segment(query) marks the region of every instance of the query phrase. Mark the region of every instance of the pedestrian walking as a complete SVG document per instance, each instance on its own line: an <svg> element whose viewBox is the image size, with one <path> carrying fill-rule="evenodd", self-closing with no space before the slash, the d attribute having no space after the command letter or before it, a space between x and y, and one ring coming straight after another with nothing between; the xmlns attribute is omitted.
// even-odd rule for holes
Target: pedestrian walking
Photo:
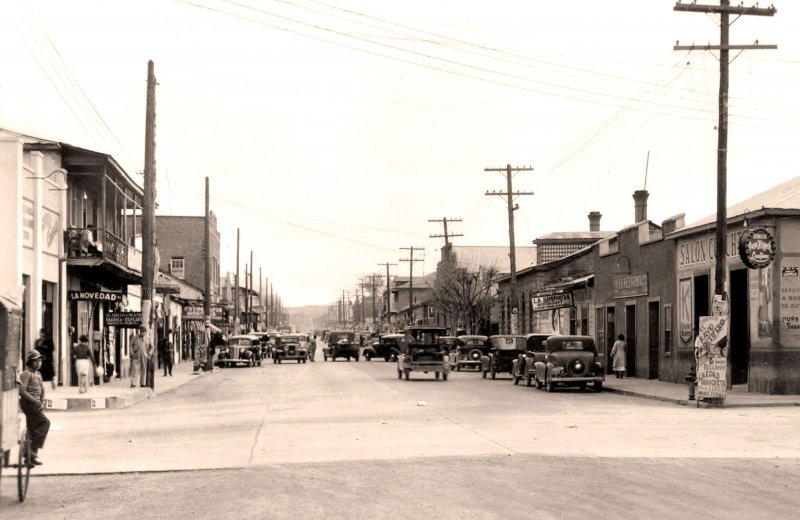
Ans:
<svg viewBox="0 0 800 520"><path fill-rule="evenodd" d="M137 387L137 381L139 387L145 387L146 367L147 356L145 343L146 339L144 335L146 331L146 325L140 325L137 333L131 341L130 359L131 365L130 369L131 381L131 388Z"/></svg>
<svg viewBox="0 0 800 520"><path fill-rule="evenodd" d="M35 343L35 349L42 355L42 362L40 371L43 381L50 384L53 389L55 389L56 383L54 378L55 374L53 361L54 345L52 340L45 329L43 327L40 331L40 336Z"/></svg>
<svg viewBox="0 0 800 520"><path fill-rule="evenodd" d="M172 376L173 360L173 346L166 335L159 340L159 350L163 366L163 376Z"/></svg>
<svg viewBox="0 0 800 520"><path fill-rule="evenodd" d="M78 379L79 393L87 393L89 385L94 379L94 362L87 335L81 335L79 339L79 343L73 347L73 351L72 356L74 360Z"/></svg>
<svg viewBox="0 0 800 520"><path fill-rule="evenodd" d="M44 413L45 387L39 369L43 361L42 355L36 350L32 350L27 357L25 369L19 376L17 381L19 386L19 401L20 407L25 415L27 428L31 439L30 452L23 454L28 464L38 465L42 464L38 459L38 452L43 446L50 428L50 422Z"/></svg>
<svg viewBox="0 0 800 520"><path fill-rule="evenodd" d="M620 379L624 378L626 367L626 355L627 345L623 334L619 334L618 337L613 346L610 354L613 360L613 371L615 372L616 378Z"/></svg>
<svg viewBox="0 0 800 520"><path fill-rule="evenodd" d="M309 335L308 350L308 355L311 362L315 362L316 342L316 335L314 335L313 338Z"/></svg>

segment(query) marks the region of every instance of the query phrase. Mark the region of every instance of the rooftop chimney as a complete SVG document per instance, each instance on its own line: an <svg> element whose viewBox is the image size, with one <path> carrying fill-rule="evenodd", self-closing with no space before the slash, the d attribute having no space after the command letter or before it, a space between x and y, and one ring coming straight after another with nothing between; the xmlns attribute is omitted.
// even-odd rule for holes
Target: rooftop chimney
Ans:
<svg viewBox="0 0 800 520"><path fill-rule="evenodd" d="M588 215L590 226L590 232L600 231L600 222L602 215L599 211L591 211Z"/></svg>
<svg viewBox="0 0 800 520"><path fill-rule="evenodd" d="M633 197L635 202L635 223L647 220L647 200L649 196L649 192L645 190L637 190L633 193Z"/></svg>

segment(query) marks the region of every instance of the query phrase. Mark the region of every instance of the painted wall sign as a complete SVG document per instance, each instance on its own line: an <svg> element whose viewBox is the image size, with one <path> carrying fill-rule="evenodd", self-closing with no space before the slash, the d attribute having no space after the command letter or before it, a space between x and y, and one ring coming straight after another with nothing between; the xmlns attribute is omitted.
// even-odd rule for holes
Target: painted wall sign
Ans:
<svg viewBox="0 0 800 520"><path fill-rule="evenodd" d="M531 299L532 309L535 312L555 309L573 306L572 292L546 292L532 295Z"/></svg>
<svg viewBox="0 0 800 520"><path fill-rule="evenodd" d="M788 257L781 260L780 297L780 343L786 347L800 347L800 275L800 258Z"/></svg>
<svg viewBox="0 0 800 520"><path fill-rule="evenodd" d="M740 237L738 245L739 255L746 266L753 269L763 268L768 266L774 258L776 247L775 241L773 237L766 229L759 227L746 229Z"/></svg>
<svg viewBox="0 0 800 520"><path fill-rule="evenodd" d="M123 292L97 291L68 291L68 301L105 301L114 303L121 301L124 296Z"/></svg>
<svg viewBox="0 0 800 520"><path fill-rule="evenodd" d="M631 274L617 277L614 281L614 297L619 298L637 296L646 296L648 293L648 273L641 273L639 274Z"/></svg>
<svg viewBox="0 0 800 520"><path fill-rule="evenodd" d="M677 267L682 268L714 262L715 258L715 239L712 229L712 234L684 240L678 242L676 255ZM739 238L744 231L735 231L728 234L726 240L726 257L729 258L738 256L738 248Z"/></svg>
<svg viewBox="0 0 800 520"><path fill-rule="evenodd" d="M42 208L41 237L43 251L55 255L59 254L59 238L61 235L59 214L46 208Z"/></svg>
<svg viewBox="0 0 800 520"><path fill-rule="evenodd" d="M693 337L692 306L692 280L689 278L679 280L678 306L679 318L679 337L684 344L689 345Z"/></svg>

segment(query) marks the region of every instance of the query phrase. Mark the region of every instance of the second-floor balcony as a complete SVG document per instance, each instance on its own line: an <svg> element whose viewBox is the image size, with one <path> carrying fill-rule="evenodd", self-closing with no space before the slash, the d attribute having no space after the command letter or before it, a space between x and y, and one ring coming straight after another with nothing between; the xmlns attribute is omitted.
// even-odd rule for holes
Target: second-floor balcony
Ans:
<svg viewBox="0 0 800 520"><path fill-rule="evenodd" d="M66 232L65 241L65 249L69 265L94 267L98 266L112 269L119 277L132 282L140 282L142 270L142 253L108 230L89 227L87 228L69 228Z"/></svg>

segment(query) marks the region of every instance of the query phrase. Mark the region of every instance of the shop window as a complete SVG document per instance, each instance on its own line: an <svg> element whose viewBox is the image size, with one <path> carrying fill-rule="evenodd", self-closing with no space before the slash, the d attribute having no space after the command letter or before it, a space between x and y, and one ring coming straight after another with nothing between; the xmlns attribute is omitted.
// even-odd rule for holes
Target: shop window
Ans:
<svg viewBox="0 0 800 520"><path fill-rule="evenodd" d="M170 273L179 278L183 279L185 272L185 262L184 257L172 257L170 260Z"/></svg>
<svg viewBox="0 0 800 520"><path fill-rule="evenodd" d="M577 311L576 307L571 307L569 310L569 334L573 335L577 334Z"/></svg>
<svg viewBox="0 0 800 520"><path fill-rule="evenodd" d="M583 335L589 335L589 314L588 307L581 307L581 314L580 318L581 330L578 332Z"/></svg>
<svg viewBox="0 0 800 520"><path fill-rule="evenodd" d="M672 354L672 305L664 305L664 332L663 336L664 340L664 352L667 356Z"/></svg>

